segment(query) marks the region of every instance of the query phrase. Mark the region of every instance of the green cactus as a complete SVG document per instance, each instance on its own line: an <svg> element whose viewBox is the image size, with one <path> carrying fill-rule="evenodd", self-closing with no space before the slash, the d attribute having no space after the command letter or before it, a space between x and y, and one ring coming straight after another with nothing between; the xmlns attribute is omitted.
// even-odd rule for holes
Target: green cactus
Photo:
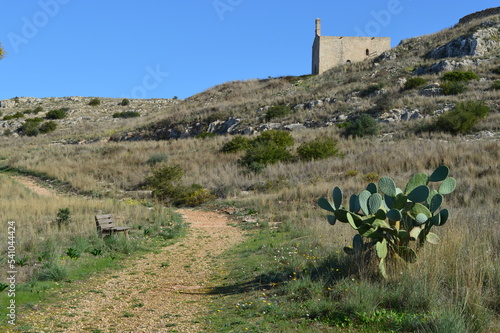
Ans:
<svg viewBox="0 0 500 333"><path fill-rule="evenodd" d="M379 259L379 269L382 276L387 277L385 262L398 257L409 263L415 262L417 258L417 252L425 243L436 244L440 242L439 236L431 232L432 227L445 225L449 218L449 211L441 208L445 196L450 194L456 189L456 180L449 177L450 171L447 166L440 166L429 176L423 173L417 173L411 177L403 192L390 177L384 177L379 180L378 184L370 183L365 190L361 191L358 195L354 194L350 197L348 210L342 205L343 197L342 189L335 187L332 193L332 202L325 198L320 198L317 205L333 214L327 216L328 222L333 226L337 221L348 224L359 233L354 237L352 247L343 248L347 254L358 254L362 251L374 249ZM440 183L437 189L433 188L433 183Z"/></svg>

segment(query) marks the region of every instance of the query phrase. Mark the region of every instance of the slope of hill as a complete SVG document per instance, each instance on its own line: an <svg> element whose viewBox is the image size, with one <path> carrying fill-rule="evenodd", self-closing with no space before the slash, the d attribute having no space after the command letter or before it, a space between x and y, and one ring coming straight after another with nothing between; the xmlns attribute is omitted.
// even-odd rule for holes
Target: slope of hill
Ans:
<svg viewBox="0 0 500 333"><path fill-rule="evenodd" d="M499 39L500 15L496 15L476 19L470 18L467 22L431 35L404 40L396 47L376 59L357 64L335 68L319 76L285 77L223 83L182 101L170 100L133 100L129 106L119 107L121 100L103 99L100 106L88 107L89 98L74 97L37 99L31 98L18 98L0 102L4 117L22 113L28 118L40 117L30 114L29 110L40 107L47 111L53 108L68 108L70 112L66 120L60 122L59 133L56 137L79 141L78 136L95 139L113 135L114 139L165 139L191 137L206 132L220 134L249 134L272 128L288 129L324 127L343 122L363 113L368 113L386 123L410 119L420 119L447 111L458 101L471 99L484 101L491 106L494 112L499 112L499 90L491 89L495 81L500 79ZM470 83L467 90L459 95L445 95L440 87L443 73L451 70L472 71L480 78ZM23 122L23 117L0 121L0 127L8 134L19 129ZM136 111L142 116L132 121L124 121L119 118L112 118L113 114L124 111ZM275 105L287 105L290 109L289 114L273 118L269 116L269 110ZM405 89L406 80L417 76L423 78L426 83L415 89ZM495 119L491 125L497 132L499 125Z"/></svg>

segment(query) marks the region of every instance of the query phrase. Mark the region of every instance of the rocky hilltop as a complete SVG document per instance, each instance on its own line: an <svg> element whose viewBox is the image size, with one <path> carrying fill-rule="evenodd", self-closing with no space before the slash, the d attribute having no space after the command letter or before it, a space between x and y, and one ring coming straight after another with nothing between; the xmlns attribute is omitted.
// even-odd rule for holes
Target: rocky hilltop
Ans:
<svg viewBox="0 0 500 333"><path fill-rule="evenodd" d="M376 58L359 64L338 67L318 76L285 77L224 83L184 100L159 99L149 100L131 100L129 104L124 106L121 99L100 98L100 105L90 106L91 97L44 98L18 98L0 101L2 116L0 120L0 133L7 135L18 135L20 127L29 119L44 118L49 110L63 108L67 109L67 117L57 121L58 129L51 135L54 140L62 142L86 142L96 140L115 140L176 139L205 135L252 134L271 129L295 130L340 125L353 119L364 113L368 113L382 123L388 124L428 119L452 109L456 103L465 100L482 100L489 105L496 115L500 109L500 93L491 87L500 79L500 37L500 22L499 7L466 16L455 27L430 35L404 40L396 47ZM443 88L442 74L448 71L471 71L479 78L467 84L465 91L451 96ZM416 77L422 78L426 84L409 88L407 82ZM115 115L126 111L135 113L141 117L130 119L124 119ZM276 106L284 106L288 112L279 115L273 114ZM492 123L491 130L498 131L498 126Z"/></svg>

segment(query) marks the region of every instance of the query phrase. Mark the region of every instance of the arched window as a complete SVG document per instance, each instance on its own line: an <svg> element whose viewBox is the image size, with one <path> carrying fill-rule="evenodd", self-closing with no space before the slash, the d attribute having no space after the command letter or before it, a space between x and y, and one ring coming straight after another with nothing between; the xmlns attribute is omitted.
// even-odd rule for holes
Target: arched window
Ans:
<svg viewBox="0 0 500 333"><path fill-rule="evenodd" d="M349 65L351 65L351 60L347 60L346 64Z"/></svg>
<svg viewBox="0 0 500 333"><path fill-rule="evenodd" d="M366 49L366 56L369 56L370 54L370 53L369 49Z"/></svg>

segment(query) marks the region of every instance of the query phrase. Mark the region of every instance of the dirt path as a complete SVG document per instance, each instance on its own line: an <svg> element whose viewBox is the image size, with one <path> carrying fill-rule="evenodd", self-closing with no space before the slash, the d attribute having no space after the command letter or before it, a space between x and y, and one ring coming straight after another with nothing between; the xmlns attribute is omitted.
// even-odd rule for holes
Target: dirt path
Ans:
<svg viewBox="0 0 500 333"><path fill-rule="evenodd" d="M54 196L56 195L55 191L47 189L38 185L33 178L26 176L14 176L13 179L21 183L35 193L42 196Z"/></svg>
<svg viewBox="0 0 500 333"><path fill-rule="evenodd" d="M210 286L210 276L224 265L224 258L220 255L226 250L243 240L242 230L229 225L226 217L217 213L192 210L179 210L190 226L187 236L174 245L162 249L160 253L151 253L128 263L127 268L104 275L95 276L81 283L77 291L63 298L68 300L60 304L43 306L35 312L23 316L21 322L32 327L32 332L202 332L204 324L197 321L197 317L206 313L206 306L211 296L205 293L206 287Z"/></svg>

